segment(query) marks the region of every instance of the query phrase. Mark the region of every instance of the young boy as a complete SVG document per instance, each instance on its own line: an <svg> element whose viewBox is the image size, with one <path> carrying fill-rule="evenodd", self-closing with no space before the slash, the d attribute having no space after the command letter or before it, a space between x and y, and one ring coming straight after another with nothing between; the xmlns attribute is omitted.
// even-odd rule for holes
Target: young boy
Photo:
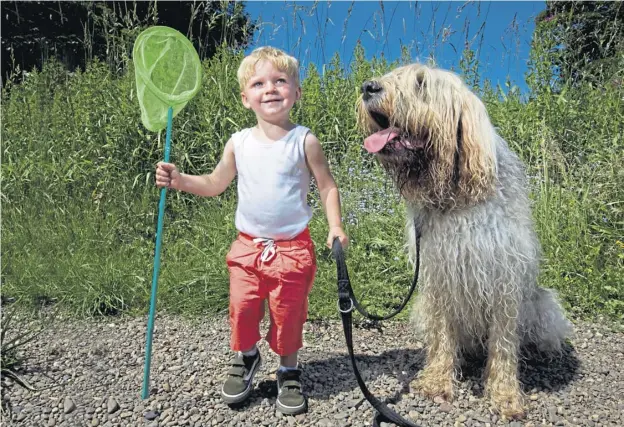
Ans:
<svg viewBox="0 0 624 427"><path fill-rule="evenodd" d="M264 315L265 299L268 303L270 326L266 339L271 349L280 356L280 366L277 372L278 394L276 406L284 414L294 415L307 411L307 402L302 392L297 354L302 345L303 325L307 318L308 298L316 271L314 248L308 228L312 213L306 199L312 174L316 180L329 225L327 247L337 236L344 247L349 243L341 224L339 193L318 139L306 128L292 123L288 114L300 96L298 61L280 50L267 46L255 50L241 62L238 73L243 105L255 113L258 125L233 134L225 146L222 159L210 175L195 176L180 173L174 164L159 162L156 171L156 184L202 196L216 196L222 193L238 174L238 204L234 221L239 233L226 257L230 278L230 304L231 348L236 354L221 393L224 401L230 404L243 402L251 393L253 378L260 366L261 358L256 345L260 338L259 325Z"/></svg>

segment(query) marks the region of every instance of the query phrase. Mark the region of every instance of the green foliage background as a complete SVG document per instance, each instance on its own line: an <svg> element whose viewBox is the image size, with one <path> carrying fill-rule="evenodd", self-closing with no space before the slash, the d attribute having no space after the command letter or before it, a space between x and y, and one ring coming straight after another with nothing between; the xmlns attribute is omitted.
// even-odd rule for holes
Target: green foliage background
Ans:
<svg viewBox="0 0 624 427"><path fill-rule="evenodd" d="M121 312L146 313L149 299L159 192L153 182L154 166L163 156L164 138L142 128L131 62L121 74L95 60L82 72L70 73L52 59L39 71L7 83L2 93L2 295L35 305L56 303L75 315L109 315ZM536 43L528 98L514 90L492 87L487 81L475 88L486 103L494 125L526 163L531 185L534 214L545 255L540 284L558 290L572 314L589 317L602 313L616 319L624 318L624 174L622 167L624 116L622 85L563 84L555 93L540 75L549 66ZM412 270L403 251L404 205L377 164L362 149L362 138L355 125L355 106L361 82L399 64L376 59L368 62L358 46L349 65L336 56L322 74L312 66L304 71L303 96L293 112L293 119L311 128L323 144L342 195L345 227L353 242L347 254L352 281L364 304L386 311L399 301L409 285ZM212 199L168 192L158 299L159 309L186 314L215 313L227 310L228 280L224 258L236 233L233 224L236 194L234 185L224 195ZM198 174L212 171L229 136L240 128L253 125L254 117L242 107L235 73L243 54L224 48L204 63L203 88L174 121L172 160L185 172ZM335 268L325 243L327 227L315 190L309 197L316 214L310 225L319 261L319 273L311 297L310 318L335 316ZM461 72L473 85L480 81L477 68L466 50Z"/></svg>

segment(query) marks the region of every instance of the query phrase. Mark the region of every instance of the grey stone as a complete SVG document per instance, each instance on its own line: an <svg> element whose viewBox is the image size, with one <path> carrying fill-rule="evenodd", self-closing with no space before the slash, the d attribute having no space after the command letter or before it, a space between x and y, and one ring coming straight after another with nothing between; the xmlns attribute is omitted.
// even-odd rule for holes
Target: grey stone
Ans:
<svg viewBox="0 0 624 427"><path fill-rule="evenodd" d="M64 408L63 411L65 414L68 414L72 412L76 409L76 406L74 402L70 397L66 397L64 401L63 408Z"/></svg>
<svg viewBox="0 0 624 427"><path fill-rule="evenodd" d="M111 396L108 400L107 403L107 410L108 414L112 414L119 410L120 408L119 404L118 403L115 398Z"/></svg>

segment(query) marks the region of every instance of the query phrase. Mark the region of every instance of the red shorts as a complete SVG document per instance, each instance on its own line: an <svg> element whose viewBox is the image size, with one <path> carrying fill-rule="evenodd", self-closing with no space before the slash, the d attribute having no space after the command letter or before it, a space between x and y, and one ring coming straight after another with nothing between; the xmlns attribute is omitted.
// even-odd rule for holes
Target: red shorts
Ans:
<svg viewBox="0 0 624 427"><path fill-rule="evenodd" d="M291 240L274 241L275 254L260 242L255 243L252 236L240 233L232 245L226 259L230 275L230 302L231 348L235 351L245 351L251 349L260 339L260 323L264 316L264 301L268 300L268 309L270 317L270 326L266 339L274 352L281 356L286 356L294 353L302 347L302 339L303 325L307 318L308 304L308 297L313 284L316 271L316 262L313 243L308 228Z"/></svg>

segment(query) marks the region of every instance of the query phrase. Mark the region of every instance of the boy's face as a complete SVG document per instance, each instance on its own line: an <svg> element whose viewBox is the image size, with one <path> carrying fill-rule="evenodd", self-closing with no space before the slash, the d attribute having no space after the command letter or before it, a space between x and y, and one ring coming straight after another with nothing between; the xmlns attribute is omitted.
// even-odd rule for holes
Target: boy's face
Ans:
<svg viewBox="0 0 624 427"><path fill-rule="evenodd" d="M247 108L253 110L259 118L270 121L288 118L289 113L295 103L300 97L301 92L294 78L286 73L277 69L270 61L263 60L257 63L255 67L255 73L249 80L241 93L243 105Z"/></svg>

